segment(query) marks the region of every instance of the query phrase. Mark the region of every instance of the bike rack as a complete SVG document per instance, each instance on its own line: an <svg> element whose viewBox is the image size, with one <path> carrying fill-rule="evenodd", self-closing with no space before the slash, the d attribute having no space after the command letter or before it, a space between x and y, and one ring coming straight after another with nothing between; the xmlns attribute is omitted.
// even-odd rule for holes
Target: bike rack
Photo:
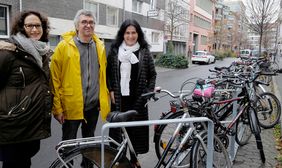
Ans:
<svg viewBox="0 0 282 168"><path fill-rule="evenodd" d="M214 129L214 125L213 121L205 117L196 117L194 118L174 119L157 120L141 121L125 122L111 123L107 123L102 126L101 133L102 140L101 147L101 168L104 168L104 135L107 129L112 128L126 127L141 126L147 126L156 124L160 125L165 124L180 123L184 123L203 122L208 122L208 141L207 145L208 149L207 154L207 159L206 166L207 168L211 168L212 167L213 159L213 143Z"/></svg>
<svg viewBox="0 0 282 168"><path fill-rule="evenodd" d="M229 156L232 162L236 159L235 158L239 145L236 143L235 139L235 136L230 136L229 139L230 139L229 144ZM217 92L232 92L232 96L235 97L237 97L240 92L240 90L238 89L234 90L236 89L224 89L220 90L214 90ZM238 105L237 101L234 101L233 104L232 115L232 119L237 116L237 111ZM225 121L220 122L222 123L230 123L231 121L232 120L229 120Z"/></svg>

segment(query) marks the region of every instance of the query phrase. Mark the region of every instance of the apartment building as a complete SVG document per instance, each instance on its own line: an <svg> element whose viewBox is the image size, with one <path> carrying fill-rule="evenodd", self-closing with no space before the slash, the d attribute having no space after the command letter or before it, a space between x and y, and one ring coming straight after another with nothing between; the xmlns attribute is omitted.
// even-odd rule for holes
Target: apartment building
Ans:
<svg viewBox="0 0 282 168"><path fill-rule="evenodd" d="M271 52L276 52L277 44L277 42L279 38L277 35L277 31L280 31L278 30L277 30L279 26L278 27L278 23L273 23L272 25L271 23L271 28L270 28L266 31L265 31L263 36L262 37L262 43L261 47L264 49L266 49ZM256 32L253 31L249 29L248 31L248 35L249 43L248 48L253 49L259 50L259 45L260 35Z"/></svg>
<svg viewBox="0 0 282 168"><path fill-rule="evenodd" d="M233 43L232 49L236 51L238 51L241 49L247 48L248 44L249 46L248 40L249 42L248 35L248 29L246 23L243 19L242 14L243 16L246 12L246 7L242 0L224 0L224 5L228 6L230 9L230 14L234 19L232 27L233 37L232 45Z"/></svg>
<svg viewBox="0 0 282 168"><path fill-rule="evenodd" d="M190 0L190 14L189 33L189 37L188 48L194 52L198 50L202 50L211 51L212 49L212 44L209 39L213 34L213 17L215 12L214 11L214 6L215 0Z"/></svg>
<svg viewBox="0 0 282 168"><path fill-rule="evenodd" d="M230 9L229 7L223 4L223 1L217 1L215 5L215 15L213 24L215 28L214 31L212 40L213 42L213 49L218 50L230 49L232 44L232 31L234 18L231 14Z"/></svg>
<svg viewBox="0 0 282 168"><path fill-rule="evenodd" d="M151 47L151 52L154 54L162 53L164 49L164 45L163 41L164 37L164 16L165 4L160 0L83 0L79 1L75 0L50 0L46 1L24 0L0 0L0 38L8 38L12 19L20 10L37 10L47 15L50 21L51 30L50 33L50 46L54 48L60 40L60 35L65 32L74 29L73 19L77 11L83 8L91 10L94 14L97 20L95 27L95 31L105 43L107 49L109 49L111 43L114 39L119 27L123 21L128 18L136 19L140 24Z"/></svg>

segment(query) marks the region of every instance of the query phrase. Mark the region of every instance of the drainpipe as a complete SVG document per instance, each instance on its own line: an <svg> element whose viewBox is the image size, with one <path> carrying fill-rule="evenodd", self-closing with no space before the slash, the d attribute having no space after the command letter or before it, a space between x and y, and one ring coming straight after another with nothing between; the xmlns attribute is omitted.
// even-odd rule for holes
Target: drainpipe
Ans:
<svg viewBox="0 0 282 168"><path fill-rule="evenodd" d="M125 19L125 0L123 0L123 16L122 21L126 20Z"/></svg>
<svg viewBox="0 0 282 168"><path fill-rule="evenodd" d="M22 11L22 0L19 0L20 10L21 13Z"/></svg>

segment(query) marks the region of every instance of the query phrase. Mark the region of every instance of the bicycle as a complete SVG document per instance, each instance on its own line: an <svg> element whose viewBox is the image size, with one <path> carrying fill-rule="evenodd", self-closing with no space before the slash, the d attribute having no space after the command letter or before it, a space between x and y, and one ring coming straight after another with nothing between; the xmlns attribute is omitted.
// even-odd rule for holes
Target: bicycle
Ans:
<svg viewBox="0 0 282 168"><path fill-rule="evenodd" d="M72 140L62 141L57 147L58 159L51 164L51 168L64 167L75 167L75 164L79 163L82 157L85 157L98 167L102 164L100 162L101 148L101 137L93 137L91 138L84 138ZM110 143L114 143L119 147L113 148L106 144L105 145L105 167L123 167L128 168L141 166L140 165L137 157L130 160L126 157L127 148L131 153L135 154L134 149L128 136L125 128L122 126L123 140L121 143L118 143L109 137L105 138L105 142ZM178 149L173 149L174 151L170 158L165 167L169 168L174 167L181 167L181 164L184 158L188 156L186 152L182 152L187 149L184 145L190 138L195 142L201 139L201 143L195 143L202 148L197 147L198 150L194 150L195 155L196 152L203 148L205 152L203 153L207 153L206 136L204 133L200 134L190 125L189 130L185 134L177 148ZM215 164L225 164L226 162L227 167L232 167L226 150L220 141L215 137L215 143L218 149L219 147L218 153L223 153L224 157L219 163L212 163ZM117 122L116 116L120 119L117 121L127 121L128 116L132 115L132 113L136 113L136 111L130 111L132 112L118 113L110 113L107 119L112 122ZM166 92L180 99L184 96L184 94L174 95L169 92ZM161 167L163 162L160 159L155 167ZM191 161L191 166L197 167L198 164ZM179 123L178 125L180 130L185 124ZM169 145L165 151L170 151ZM163 153L163 158L165 158L167 154ZM79 157L78 161L73 159ZM155 93L149 93L154 95ZM177 130L175 135L177 136ZM161 89L158 91L161 92ZM206 158L207 156L203 157Z"/></svg>
<svg viewBox="0 0 282 168"><path fill-rule="evenodd" d="M162 125L155 125L155 133L154 138L156 153L159 159L158 163L166 166L173 167L190 167L188 166L194 167L198 167L200 162L198 161L195 162L196 155L198 155L200 150L203 150L199 146L203 147L205 150L204 144L205 140L205 133L198 129L197 126L201 123L193 123L195 124L184 125L186 124L166 125L168 124ZM190 103L185 100L185 96L190 95L191 93L184 96L181 93L179 97L166 90L161 89L157 91L160 93L162 92L167 94L173 98L179 98L181 106L181 112L183 113L178 112L174 113L174 112L169 113L168 117L162 119L176 118L178 117L182 119L190 117L189 108L192 107L186 103ZM224 146L220 140L216 135L215 137L215 145L221 150L214 150L215 154L214 155L218 159L216 163L220 167L225 166L230 167L231 163L227 152ZM173 127L172 130L174 130L167 135L167 139L163 141L163 137L158 136L158 132L162 132L164 128L168 128ZM175 165L170 165L171 158L178 158L178 162L177 166ZM183 91L183 86L191 82L188 80L183 83L179 92L182 93ZM199 159L204 162L205 158ZM186 136L188 132L189 137ZM178 153L179 150L182 153ZM151 94L156 94L154 93L148 93ZM192 151L193 149L198 149ZM166 157L169 155L168 159ZM221 160L220 158L225 158Z"/></svg>
<svg viewBox="0 0 282 168"><path fill-rule="evenodd" d="M257 147L259 150L262 162L265 163L265 157L261 140L260 131L260 127L258 121L257 114L256 110L251 102L252 93L247 89L247 85L252 82L246 80L244 84L243 90L242 92L247 94L237 97L225 100L213 101L204 101L196 108L198 113L198 115L207 117L213 120L215 124L215 132L226 147L228 146L229 142L227 135L234 135L235 133L235 138L236 142L240 145L245 145L248 141L252 132L256 137ZM219 122L228 117L232 112L233 106L230 105L235 101L241 101L240 111L238 113L233 119L228 126L225 126ZM156 143L155 147L161 156L162 145L165 140L162 135L166 128L166 124L159 129L155 131L155 138L154 138L156 142L163 142L161 143ZM178 112L166 118L182 117L183 113L181 108ZM214 105L219 105L223 105L216 110L211 108ZM235 131L234 128L235 123L236 124ZM239 131L243 129L245 131Z"/></svg>
<svg viewBox="0 0 282 168"><path fill-rule="evenodd" d="M101 165L101 145L102 139L101 141L102 136L95 136L97 137L83 138L62 141L56 146L56 150L58 157L51 165L50 168L75 167L79 167L79 163L81 162L83 157L84 157L91 161L92 164L98 167L102 166ZM107 143L112 143L120 147L117 150L109 145L105 145L105 150L104 154L105 158L105 167L128 168L133 168L132 164L124 154L126 149L128 137L120 144L111 138L107 137L103 140ZM138 113L134 110L121 113L115 113L113 112L109 113L107 120L114 122L124 122L129 120Z"/></svg>

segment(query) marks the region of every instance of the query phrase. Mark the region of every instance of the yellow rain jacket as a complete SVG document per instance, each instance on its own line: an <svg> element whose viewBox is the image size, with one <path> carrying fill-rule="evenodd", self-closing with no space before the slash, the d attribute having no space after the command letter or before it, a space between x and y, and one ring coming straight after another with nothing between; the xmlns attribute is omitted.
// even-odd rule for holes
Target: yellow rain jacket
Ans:
<svg viewBox="0 0 282 168"><path fill-rule="evenodd" d="M77 35L75 31L71 31L66 33L62 35L63 39L58 45L55 50L51 60L50 70L51 72L51 78L52 92L54 95L52 112L55 115L62 113L64 113L65 119L72 120L77 120L84 119L83 110L84 104L83 99L82 82L81 78L80 57L78 49L75 44L73 37ZM93 41L95 41L98 58L99 66L99 85L100 89L99 93L100 111L102 119L105 120L106 117L110 110L109 94L106 83L106 54L104 45L102 41L95 35L93 35Z"/></svg>

